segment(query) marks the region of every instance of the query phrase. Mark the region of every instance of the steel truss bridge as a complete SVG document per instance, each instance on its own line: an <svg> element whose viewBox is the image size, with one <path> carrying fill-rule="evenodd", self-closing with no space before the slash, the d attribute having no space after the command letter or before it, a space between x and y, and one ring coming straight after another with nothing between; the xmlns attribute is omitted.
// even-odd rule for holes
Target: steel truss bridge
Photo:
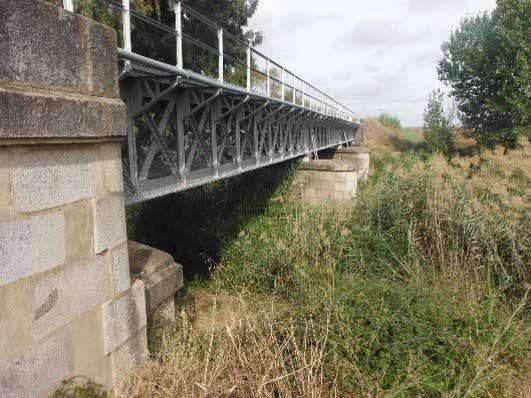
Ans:
<svg viewBox="0 0 531 398"><path fill-rule="evenodd" d="M121 68L120 83L121 94L128 107L129 121L126 144L123 149L124 177L127 202L131 204L192 188L216 180L229 177L324 149L352 142L361 121L354 112L244 42L226 32L214 23L181 2L173 3L174 23L168 26L143 14L131 6L130 1L94 0L100 8L121 22L112 26L119 32L123 47L117 50ZM182 46L200 49L216 57L216 76L194 65L187 66ZM186 32L194 24L201 25L204 32L209 30L215 35L217 46L212 46ZM136 43L146 31L160 33L160 45L150 49ZM243 47L244 60L224 52L226 44L232 48ZM73 0L63 0L64 7L71 11L80 11ZM162 56L159 49L169 45L172 49ZM240 82L233 80L238 70L242 70ZM142 23L150 29L141 29Z"/></svg>

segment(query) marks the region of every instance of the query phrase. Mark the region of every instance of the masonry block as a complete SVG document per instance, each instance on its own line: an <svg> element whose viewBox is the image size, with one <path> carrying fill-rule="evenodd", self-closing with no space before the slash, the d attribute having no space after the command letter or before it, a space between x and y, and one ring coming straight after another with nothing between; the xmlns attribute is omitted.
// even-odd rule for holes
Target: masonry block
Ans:
<svg viewBox="0 0 531 398"><path fill-rule="evenodd" d="M9 156L9 152L7 148L0 147L0 208L6 208L10 206L10 179Z"/></svg>
<svg viewBox="0 0 531 398"><path fill-rule="evenodd" d="M107 276L102 262L95 261L67 266L59 272L55 272L45 276L36 282L33 294L32 314L33 312L32 334L34 341L39 341L58 328L65 326L80 315L97 305L104 302L107 298Z"/></svg>
<svg viewBox="0 0 531 398"><path fill-rule="evenodd" d="M124 380L131 375L132 371L140 366L142 362L146 359L148 354L147 337L147 332L145 327L136 334L130 338L110 355L113 371L113 386L115 389L119 389Z"/></svg>
<svg viewBox="0 0 531 398"><path fill-rule="evenodd" d="M65 263L65 248L64 244L65 234L64 218L62 212L56 212L51 214L39 215L11 222L0 223L0 286L7 284L36 273L42 272Z"/></svg>
<svg viewBox="0 0 531 398"><path fill-rule="evenodd" d="M101 175L103 189L101 193L122 193L124 188L123 183L122 165L121 150L121 146L115 143L112 144L105 144L100 146L100 156L99 160L102 176Z"/></svg>
<svg viewBox="0 0 531 398"><path fill-rule="evenodd" d="M83 201L69 204L64 207L65 225L65 236L66 258L67 263L71 264L82 261L88 260L94 258L94 223L93 206L90 200Z"/></svg>
<svg viewBox="0 0 531 398"><path fill-rule="evenodd" d="M39 345L34 347L32 351L20 355L9 361L4 363L0 363L0 391L2 394L2 398L30 398L37 397L41 391L59 383L69 374L69 369L72 358L71 355L73 351L69 340L65 334L56 335Z"/></svg>
<svg viewBox="0 0 531 398"><path fill-rule="evenodd" d="M16 206L23 211L33 211L56 207L67 203L90 198L95 195L96 181L96 154L93 148L70 148L67 152L61 146L51 148L18 148L15 152L13 184Z"/></svg>
<svg viewBox="0 0 531 398"><path fill-rule="evenodd" d="M77 375L82 375L89 378L96 383L104 385L107 381L106 370L108 359L104 354L103 344L102 311L102 307L98 305L89 311L84 313L73 321L68 329L71 336L73 351L73 373Z"/></svg>
<svg viewBox="0 0 531 398"><path fill-rule="evenodd" d="M123 243L123 244L115 248L113 248L111 253L112 257L112 277L113 283L114 295L118 295L131 287L131 280L129 262L128 247L127 243Z"/></svg>
<svg viewBox="0 0 531 398"><path fill-rule="evenodd" d="M121 243L126 241L125 205L123 197L119 196L113 196L95 201L95 249L96 253L100 253L105 250L109 249Z"/></svg>
<svg viewBox="0 0 531 398"><path fill-rule="evenodd" d="M31 295L32 287L29 279L24 279L8 285L0 286L0 357L3 361L11 359L15 355L30 350L32 341L31 336L32 310Z"/></svg>
<svg viewBox="0 0 531 398"><path fill-rule="evenodd" d="M116 350L131 338L137 335L140 331L146 327L147 323L145 300L145 293L144 284L140 281L136 281L131 289L126 293L120 297L103 305L103 326L104 350L106 355Z"/></svg>

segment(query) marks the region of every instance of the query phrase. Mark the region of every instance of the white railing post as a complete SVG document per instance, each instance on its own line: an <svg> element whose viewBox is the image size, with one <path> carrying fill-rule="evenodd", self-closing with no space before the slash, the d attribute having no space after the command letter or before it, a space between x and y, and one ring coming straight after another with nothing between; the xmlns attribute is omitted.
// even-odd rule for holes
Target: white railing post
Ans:
<svg viewBox="0 0 531 398"><path fill-rule="evenodd" d="M295 89L296 77L294 73L292 74L293 78L293 101L292 101L295 105L296 103L296 87Z"/></svg>
<svg viewBox="0 0 531 398"><path fill-rule="evenodd" d="M182 42L182 5L180 1L174 3L175 20L176 38L176 63L178 68L183 69L183 65Z"/></svg>
<svg viewBox="0 0 531 398"><path fill-rule="evenodd" d="M73 0L63 0L63 6L65 10L73 12L74 10L73 4Z"/></svg>
<svg viewBox="0 0 531 398"><path fill-rule="evenodd" d="M305 108L305 83L306 82L302 81L302 107Z"/></svg>
<svg viewBox="0 0 531 398"><path fill-rule="evenodd" d="M123 10L123 35L124 49L132 52L131 28L130 0L122 0ZM125 68L128 69L132 66L130 61L125 61Z"/></svg>
<svg viewBox="0 0 531 398"><path fill-rule="evenodd" d="M281 97L284 102L285 98L285 71L284 67L282 67L281 72L282 89L281 90Z"/></svg>
<svg viewBox="0 0 531 398"><path fill-rule="evenodd" d="M224 65L223 44L223 29L219 29L218 32L218 47L219 57L218 62L219 66L218 69L219 79L222 83L224 79Z"/></svg>
<svg viewBox="0 0 531 398"><path fill-rule="evenodd" d="M271 96L271 89L270 70L270 62L269 58L266 58L266 92L268 96Z"/></svg>
<svg viewBox="0 0 531 398"><path fill-rule="evenodd" d="M251 48L249 45L247 48L247 60L246 64L247 74L247 90L250 91L251 91Z"/></svg>

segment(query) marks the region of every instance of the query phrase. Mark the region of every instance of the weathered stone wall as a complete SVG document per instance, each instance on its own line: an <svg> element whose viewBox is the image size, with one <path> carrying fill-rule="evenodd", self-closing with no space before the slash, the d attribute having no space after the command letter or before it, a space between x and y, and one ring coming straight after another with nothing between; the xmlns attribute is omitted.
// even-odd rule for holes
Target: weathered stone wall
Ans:
<svg viewBox="0 0 531 398"><path fill-rule="evenodd" d="M39 0L1 0L0 5L0 183L0 397L33 397L50 395L62 380L81 374L111 388L116 387L127 370L147 352L144 284L138 280L131 286L126 234L120 147L126 131L126 107L119 99L116 55L116 39L113 31L99 24Z"/></svg>

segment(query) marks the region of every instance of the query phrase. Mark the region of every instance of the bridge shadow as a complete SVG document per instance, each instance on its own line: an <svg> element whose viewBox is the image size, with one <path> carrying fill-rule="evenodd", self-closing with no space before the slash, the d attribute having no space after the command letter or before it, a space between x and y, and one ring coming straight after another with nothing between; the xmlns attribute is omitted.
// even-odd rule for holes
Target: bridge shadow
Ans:
<svg viewBox="0 0 531 398"><path fill-rule="evenodd" d="M207 278L220 259L224 243L237 239L242 227L252 219L265 211L270 200L290 175L296 163L296 159L268 167L249 172L229 179L218 181L187 191L152 200L128 208L127 217L129 238L170 253L178 263L182 263L186 279Z"/></svg>

